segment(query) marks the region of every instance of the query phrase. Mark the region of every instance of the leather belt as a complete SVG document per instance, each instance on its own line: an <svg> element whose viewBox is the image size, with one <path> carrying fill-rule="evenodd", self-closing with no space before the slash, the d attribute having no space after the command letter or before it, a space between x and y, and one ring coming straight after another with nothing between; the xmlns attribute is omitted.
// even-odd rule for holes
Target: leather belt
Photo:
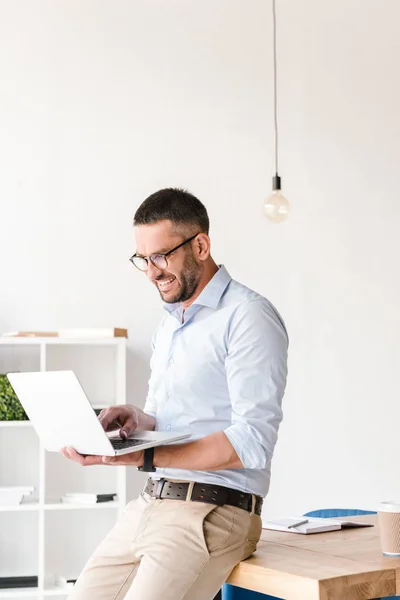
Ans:
<svg viewBox="0 0 400 600"><path fill-rule="evenodd" d="M255 500L254 511L256 515L261 515L261 510L263 502L263 498L259 496L222 486L210 484L172 481L164 478L158 479L149 478L146 485L144 492L150 496L157 499L188 500L198 502L212 503L221 506L225 504L243 509L248 512L252 512L253 502L253 497ZM189 499L188 497L192 485L191 495Z"/></svg>

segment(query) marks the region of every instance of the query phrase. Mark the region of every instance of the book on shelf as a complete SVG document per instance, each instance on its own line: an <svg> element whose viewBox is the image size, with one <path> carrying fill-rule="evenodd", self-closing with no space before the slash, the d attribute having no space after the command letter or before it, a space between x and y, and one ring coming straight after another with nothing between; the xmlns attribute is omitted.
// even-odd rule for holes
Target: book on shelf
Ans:
<svg viewBox="0 0 400 600"><path fill-rule="evenodd" d="M336 519L317 518L295 517L272 520L272 521L263 520L263 529L267 529L290 533L301 534L313 534L350 528L367 527L374 526L370 523Z"/></svg>
<svg viewBox="0 0 400 600"><path fill-rule="evenodd" d="M117 497L116 493L101 494L89 493L65 493L61 498L61 503L74 504L93 504L116 501Z"/></svg>
<svg viewBox="0 0 400 600"><path fill-rule="evenodd" d="M0 577L0 589L13 588L23 588L38 587L38 576L7 576L5 577Z"/></svg>
<svg viewBox="0 0 400 600"><path fill-rule="evenodd" d="M128 333L127 329L121 328L70 328L68 329L60 329L58 332L58 336L62 338L108 338L121 337L128 338Z"/></svg>
<svg viewBox="0 0 400 600"><path fill-rule="evenodd" d="M56 332L44 331L17 331L13 332L6 332L1 334L1 337L57 337L58 333Z"/></svg>

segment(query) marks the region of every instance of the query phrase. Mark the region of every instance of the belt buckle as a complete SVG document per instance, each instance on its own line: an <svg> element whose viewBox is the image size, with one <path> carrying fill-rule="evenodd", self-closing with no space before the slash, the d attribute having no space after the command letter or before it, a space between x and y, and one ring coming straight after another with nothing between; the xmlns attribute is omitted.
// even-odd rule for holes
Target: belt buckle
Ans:
<svg viewBox="0 0 400 600"><path fill-rule="evenodd" d="M164 478L159 478L161 479L157 480L157 485L156 487L155 496L153 496L157 499L161 499L161 496L164 485L166 481Z"/></svg>

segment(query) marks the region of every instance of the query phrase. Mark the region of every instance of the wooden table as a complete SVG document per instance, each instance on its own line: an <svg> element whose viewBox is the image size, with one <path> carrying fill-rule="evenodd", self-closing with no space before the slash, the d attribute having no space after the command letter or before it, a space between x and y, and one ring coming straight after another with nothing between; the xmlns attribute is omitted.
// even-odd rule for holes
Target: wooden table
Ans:
<svg viewBox="0 0 400 600"><path fill-rule="evenodd" d="M237 565L228 580L229 584L290 600L357 600L391 596L400 593L400 558L386 557L382 555L379 543L379 533L376 514L350 519L373 523L374 527L336 531L309 535L304 535L264 530L256 552L253 556Z"/></svg>

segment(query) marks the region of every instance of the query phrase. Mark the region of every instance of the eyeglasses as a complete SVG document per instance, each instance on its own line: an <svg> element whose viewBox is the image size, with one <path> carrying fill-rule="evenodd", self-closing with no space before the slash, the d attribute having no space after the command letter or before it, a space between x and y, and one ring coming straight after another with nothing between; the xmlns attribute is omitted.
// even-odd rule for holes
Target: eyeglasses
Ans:
<svg viewBox="0 0 400 600"><path fill-rule="evenodd" d="M165 253L161 253L153 254L147 257L135 254L129 259L132 264L142 272L146 272L148 268L148 262L149 260L157 269L161 270L165 270L168 266L167 257L180 248L195 239L199 234L197 234L184 241L172 249Z"/></svg>

